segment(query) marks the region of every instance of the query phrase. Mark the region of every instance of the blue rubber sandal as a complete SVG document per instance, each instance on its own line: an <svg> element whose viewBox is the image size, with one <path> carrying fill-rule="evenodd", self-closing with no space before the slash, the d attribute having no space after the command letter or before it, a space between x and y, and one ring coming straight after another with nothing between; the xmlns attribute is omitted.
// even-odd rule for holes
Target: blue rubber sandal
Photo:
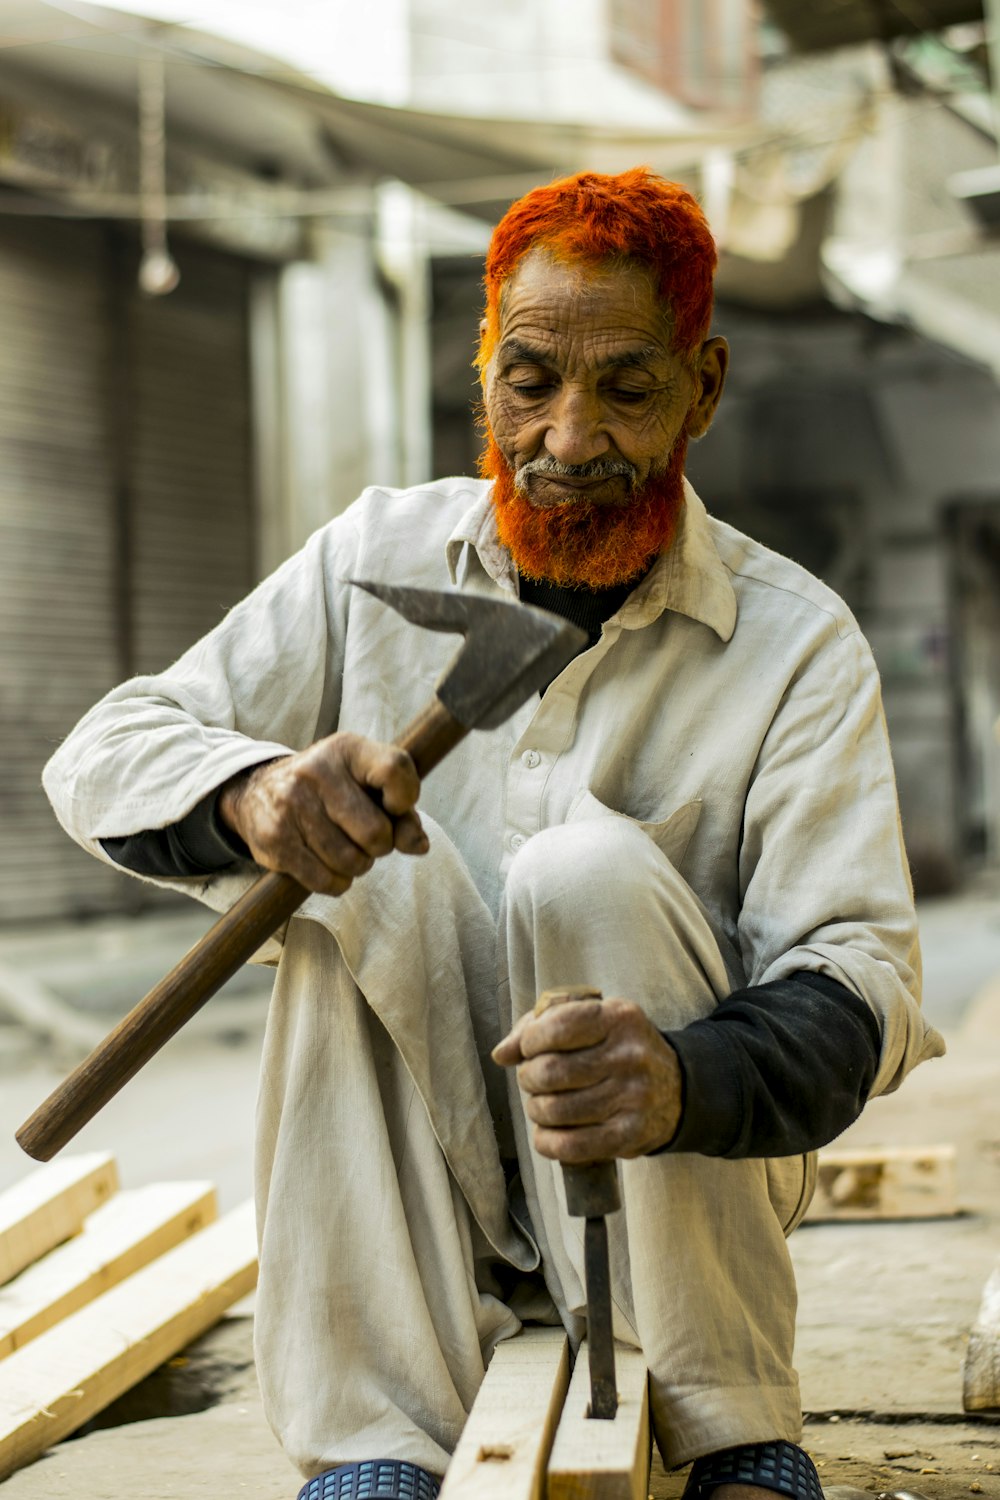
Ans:
<svg viewBox="0 0 1000 1500"><path fill-rule="evenodd" d="M693 1464L683 1495L683 1500L705 1500L716 1487L727 1484L755 1485L772 1490L790 1500L824 1500L820 1479L812 1459L798 1445L782 1440L738 1446L699 1458Z"/></svg>
<svg viewBox="0 0 1000 1500"><path fill-rule="evenodd" d="M391 1460L366 1460L337 1466L327 1470L307 1482L300 1491L297 1500L437 1500L442 1481L427 1471L410 1462Z"/></svg>

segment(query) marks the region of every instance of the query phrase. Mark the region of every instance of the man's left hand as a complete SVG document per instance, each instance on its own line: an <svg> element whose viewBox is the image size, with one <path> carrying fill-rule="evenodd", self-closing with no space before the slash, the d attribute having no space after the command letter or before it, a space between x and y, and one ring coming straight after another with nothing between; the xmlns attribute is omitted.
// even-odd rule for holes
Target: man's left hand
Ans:
<svg viewBox="0 0 1000 1500"><path fill-rule="evenodd" d="M493 1052L493 1060L504 1066L517 1066L518 1083L526 1097L526 1113L534 1123L534 1145L540 1154L567 1164L639 1157L668 1143L676 1132L681 1113L681 1073L677 1055L636 1004L620 997L603 1001L576 1001L551 1007L540 1016L524 1016Z"/></svg>

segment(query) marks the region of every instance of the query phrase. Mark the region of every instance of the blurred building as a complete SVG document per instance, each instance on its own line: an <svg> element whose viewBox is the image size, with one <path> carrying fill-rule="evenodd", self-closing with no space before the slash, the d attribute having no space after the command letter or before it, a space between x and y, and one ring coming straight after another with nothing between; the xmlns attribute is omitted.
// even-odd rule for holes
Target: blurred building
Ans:
<svg viewBox="0 0 1000 1500"><path fill-rule="evenodd" d="M854 95L865 123L843 153L816 246L814 293L793 299L723 300L719 321L738 351L731 386L714 440L696 453L692 469L720 513L815 569L846 595L862 621L878 659L900 788L905 833L918 889L944 890L965 873L1000 865L1000 764L995 728L1000 712L1000 244L967 188L998 171L998 99L991 97L988 40L979 5L944 0L921 10L917 26L911 7L889 6L895 23L872 38L872 18L860 5L768 6L808 50L777 54L762 81L762 110L801 115ZM793 172L810 173L805 160L787 159L786 191L794 186ZM944 32L921 28L946 21L962 24Z"/></svg>
<svg viewBox="0 0 1000 1500"><path fill-rule="evenodd" d="M20 26L23 46L6 48L0 66L0 502L0 593L3 627L0 703L7 754L0 802L4 856L0 869L0 917L4 920L96 911L135 901L122 882L70 849L39 790L40 766L68 726L118 678L164 665L253 584L258 541L253 473L250 327L258 286L295 247L294 239L268 222L191 229L182 242L182 283L170 298L148 298L137 287L139 248L134 219L77 217L73 202L133 190L137 167L134 86L121 98L113 62L102 52L78 55L58 43L66 18L47 45L33 45L34 28L46 22L40 6L17 6L4 30ZM206 137L196 117L186 143L171 153L171 176L196 190L234 192L253 183L236 131Z"/></svg>
<svg viewBox="0 0 1000 1500"><path fill-rule="evenodd" d="M652 0L612 0L606 14L610 23L612 59L686 107L748 113L756 104L759 63L755 9L739 0Z"/></svg>
<svg viewBox="0 0 1000 1500"><path fill-rule="evenodd" d="M0 869L0 923L139 909L151 893L82 856L58 830L39 787L39 769L60 737L107 688L128 675L157 672L218 620L221 613L368 482L407 483L425 476L431 465L430 265L438 243L477 259L486 226L435 206L434 196L379 186L391 178L472 186L472 199L527 184L548 167L554 148L531 142L534 83L524 92L520 133L498 142L487 119L476 138L455 112L442 119L339 102L317 78L251 49L243 42L84 4L62 9L31 0L2 0L0 78L0 592L3 623L0 710L8 752L0 803L5 858ZM140 221L151 214L138 121L143 62L158 61L166 88L164 183L180 284L166 296L150 296L139 287ZM382 97L454 103L454 79L432 79L426 51L436 7L399 5L395 50L379 39ZM621 118L641 107L657 131L673 130L686 114L609 59L608 40L580 5L580 45L590 49L594 85L616 94ZM502 71L476 95L501 113L511 84ZM458 52L491 18L467 6ZM285 27L286 18L248 10L242 22ZM557 99L556 83L539 75L538 85ZM572 163L574 139L557 146ZM532 40L512 33L515 50Z"/></svg>
<svg viewBox="0 0 1000 1500"><path fill-rule="evenodd" d="M0 873L0 923L135 910L163 898L80 855L56 826L37 780L52 746L102 693L125 676L158 672L297 545L370 482L409 483L426 476L445 442L448 391L435 364L460 352L462 452L448 467L468 466L471 341L478 313L481 252L491 219L516 192L587 155L614 164L699 138L698 109L678 103L646 66L636 7L609 11L602 0L511 4L499 37L493 7L477 2L455 10L434 0L386 0L367 19L379 61L368 90L410 110L337 99L319 60L331 38L331 8L298 7L320 35L294 25L296 6L231 8L211 5L218 33L169 24L170 0L136 13L83 3L54 8L35 0L0 0L0 258L0 582L4 627L0 712L9 754L0 803L5 858ZM141 290L142 236L164 207L180 283L165 296ZM165 88L162 206L149 186L151 142L139 139L138 115L151 59ZM462 335L434 343L447 315L448 268L461 262ZM725 113L746 113L747 99L726 86ZM264 38L292 65L251 48ZM596 127L585 123L596 95L603 103Z"/></svg>
<svg viewBox="0 0 1000 1500"><path fill-rule="evenodd" d="M881 670L908 847L916 883L924 893L946 889L967 872L1000 865L1000 571L1000 244L965 187L997 169L997 101L991 100L981 8L968 0L945 0L921 9L885 6L881 27L863 4L769 5L775 25L756 30L745 7L742 28L720 29L721 6L629 5L612 4L611 58L690 107L752 109L761 133L727 151L705 153L677 171L703 198L721 246L717 328L731 338L735 356L727 395L710 439L691 453L688 468L713 512L808 566L848 598L870 638ZM433 259L435 470L471 469L478 441L469 421L471 333L478 289L467 257ZM760 49L757 62L736 62L745 47Z"/></svg>
<svg viewBox="0 0 1000 1500"><path fill-rule="evenodd" d="M450 0L409 0L409 103L416 108L448 108L457 113L565 121L593 117L634 127L681 124L693 112L707 109L746 114L754 104L757 54L753 10L746 0L515 0L502 8L477 0L457 6Z"/></svg>
<svg viewBox="0 0 1000 1500"><path fill-rule="evenodd" d="M1000 489L1000 270L997 247L951 179L996 161L996 132L983 70L983 32L966 0L924 0L928 24L965 23L967 34L870 30L872 7L846 0L767 5L764 27L751 0L512 0L502 8L478 0L375 0L367 7L218 0L132 0L131 8L0 0L6 47L0 57L0 592L4 625L0 717L11 750L1 798L0 923L136 910L159 896L80 855L56 826L37 782L49 749L105 689L128 674L158 671L367 483L403 484L476 467L474 351L488 228L513 196L559 172L647 164L688 183L704 202L720 245L719 325L736 347L730 390L710 440L692 453L691 470L711 509L826 576L859 613L880 660L911 858L926 889L985 859L1000 864L1000 786L991 727L1000 710ZM144 198L136 103L141 60L152 56L165 71L168 240L182 277L169 296L151 297L138 288Z"/></svg>
<svg viewBox="0 0 1000 1500"><path fill-rule="evenodd" d="M418 422L406 400L406 292L383 271L379 253L377 179L387 176L386 157L405 159L400 126L336 111L336 100L301 77L233 44L83 5L64 10L29 0L0 0L0 322L0 716L7 753L0 795L0 923L135 910L163 897L90 860L66 840L39 787L40 769L61 737L98 697L124 677L158 672L219 620L221 614L372 479L394 484L426 469L427 428L421 386ZM143 59L162 64L166 83L165 185L170 211L169 247L181 271L176 289L157 297L140 289L141 220L156 208L146 197L137 114ZM432 178L483 170L478 156L447 160L431 141L417 152L415 165ZM499 153L488 165L508 170L512 161Z"/></svg>

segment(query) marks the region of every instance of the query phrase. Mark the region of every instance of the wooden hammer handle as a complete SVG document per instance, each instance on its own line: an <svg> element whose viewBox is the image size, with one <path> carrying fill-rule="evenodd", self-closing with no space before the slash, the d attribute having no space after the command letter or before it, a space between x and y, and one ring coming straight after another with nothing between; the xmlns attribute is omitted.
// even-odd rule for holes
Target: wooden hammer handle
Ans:
<svg viewBox="0 0 1000 1500"><path fill-rule="evenodd" d="M30 1157L46 1162L65 1146L296 910L310 892L290 875L271 872L262 875L157 985L119 1023L30 1116L16 1132L16 1140ZM436 698L395 743L409 753L422 780L468 732Z"/></svg>

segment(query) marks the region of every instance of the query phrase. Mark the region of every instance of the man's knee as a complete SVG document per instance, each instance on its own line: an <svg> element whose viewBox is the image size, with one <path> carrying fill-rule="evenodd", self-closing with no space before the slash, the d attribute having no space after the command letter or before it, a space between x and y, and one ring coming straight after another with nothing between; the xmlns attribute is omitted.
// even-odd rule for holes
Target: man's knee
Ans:
<svg viewBox="0 0 1000 1500"><path fill-rule="evenodd" d="M609 994L625 994L643 1006L659 1026L682 1025L711 1009L729 988L718 946L700 902L680 874L640 825L625 817L609 816L573 822L541 831L525 843L512 860L506 884L506 938L512 979L518 979L518 1004L525 1005L532 975L538 985L592 983Z"/></svg>
<svg viewBox="0 0 1000 1500"><path fill-rule="evenodd" d="M638 825L623 817L609 817L564 824L544 829L526 841L512 861L507 880L507 901L552 901L554 891L599 896L607 893L612 883L619 887L622 882L639 886L648 884L648 864L663 857Z"/></svg>
<svg viewBox="0 0 1000 1500"><path fill-rule="evenodd" d="M523 915L544 910L546 924L564 917L575 924L587 916L603 918L617 908L637 922L645 916L666 920L675 908L681 911L695 900L688 886L640 825L624 817L609 816L564 824L542 830L527 841L512 860L506 883L507 908Z"/></svg>

